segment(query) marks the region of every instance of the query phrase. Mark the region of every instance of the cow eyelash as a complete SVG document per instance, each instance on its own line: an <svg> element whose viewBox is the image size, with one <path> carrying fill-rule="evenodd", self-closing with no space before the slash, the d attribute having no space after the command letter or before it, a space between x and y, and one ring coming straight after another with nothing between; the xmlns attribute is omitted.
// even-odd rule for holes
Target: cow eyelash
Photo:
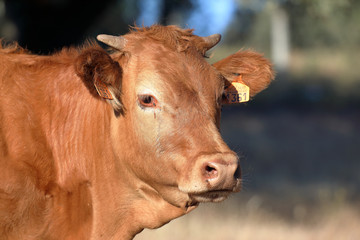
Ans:
<svg viewBox="0 0 360 240"><path fill-rule="evenodd" d="M138 95L138 101L141 107L148 107L146 108L153 107L153 108L157 107L158 103L157 99L154 96L145 94L143 95Z"/></svg>

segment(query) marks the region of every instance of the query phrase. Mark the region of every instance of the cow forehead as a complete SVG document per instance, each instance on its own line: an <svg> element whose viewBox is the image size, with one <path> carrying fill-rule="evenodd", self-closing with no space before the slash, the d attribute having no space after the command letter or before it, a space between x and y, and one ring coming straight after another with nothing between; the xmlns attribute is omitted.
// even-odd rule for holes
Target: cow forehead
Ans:
<svg viewBox="0 0 360 240"><path fill-rule="evenodd" d="M138 60L137 69L139 71L137 79L142 86L150 86L173 97L177 95L182 95L182 98L189 97L193 98L195 96L201 94L204 98L208 97L212 98L217 97L222 93L224 83L218 72L195 50L191 50L184 52L177 52L162 45L157 43L153 43L149 42L147 46L138 51L136 55Z"/></svg>

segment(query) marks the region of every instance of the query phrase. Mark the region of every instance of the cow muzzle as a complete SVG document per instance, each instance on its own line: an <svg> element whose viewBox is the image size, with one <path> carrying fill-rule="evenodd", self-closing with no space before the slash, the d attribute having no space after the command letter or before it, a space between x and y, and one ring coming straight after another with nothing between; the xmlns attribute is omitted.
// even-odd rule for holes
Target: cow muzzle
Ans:
<svg viewBox="0 0 360 240"><path fill-rule="evenodd" d="M187 192L193 203L202 202L218 202L226 199L230 193L241 191L241 172L238 157L232 152L230 153L206 155L198 157L195 162L195 165L186 177L184 181L180 182L179 187L180 191Z"/></svg>

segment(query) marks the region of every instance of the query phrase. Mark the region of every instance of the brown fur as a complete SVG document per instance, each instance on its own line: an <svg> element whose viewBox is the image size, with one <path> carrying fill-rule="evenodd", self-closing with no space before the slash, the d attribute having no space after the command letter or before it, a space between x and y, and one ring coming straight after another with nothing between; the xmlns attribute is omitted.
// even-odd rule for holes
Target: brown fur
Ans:
<svg viewBox="0 0 360 240"><path fill-rule="evenodd" d="M240 75L242 75L242 79L246 85L250 86L250 95L253 96L266 88L274 78L275 75L270 62L266 59L260 54L253 51L248 50L246 51L240 51L225 58L215 63L214 66L227 80L231 82Z"/></svg>
<svg viewBox="0 0 360 240"><path fill-rule="evenodd" d="M203 58L205 51L203 40L192 34L192 30L183 30L173 26L155 26L148 28L137 28L125 36L127 43L123 50L109 54L93 43L87 44L82 48L69 48L50 56L33 55L16 45L0 47L0 239L131 239L144 228L156 228L194 209L200 201L222 201L232 191L239 191L240 180L237 157L222 140L218 129L224 76L230 82L235 74L243 74L244 80L253 90L252 95L265 88L273 77L270 64L258 54L247 52L239 52L211 66ZM158 101L156 108L141 108L137 95L145 90L151 90ZM97 95L93 84L96 79L107 85L116 99L106 101ZM205 166L210 162L218 166L222 173L218 184L214 181L207 181ZM218 190L229 191L222 195ZM119 108L126 111L119 114Z"/></svg>
<svg viewBox="0 0 360 240"><path fill-rule="evenodd" d="M17 42L12 43L12 44L7 45L2 41L4 40L0 39L0 51L3 53L13 54L20 53L27 53L29 52L25 49L19 46Z"/></svg>
<svg viewBox="0 0 360 240"><path fill-rule="evenodd" d="M86 91L81 82L71 81L75 76L72 69L73 58L78 54L77 50L67 50L50 57L30 55L20 49L14 48L1 50L0 61L1 68L0 73L1 98L0 103L0 159L1 163L0 200L1 215L0 228L0 235L6 239L55 239L82 238L89 234L91 213L91 201L84 171L85 158L78 155L74 157L79 148L85 148L84 144L78 144L74 140L78 138L78 131L87 131L76 126L84 125L76 119L94 111L83 109L88 98L81 97L82 92ZM79 105L74 105L72 99L79 101ZM68 172L64 172L64 165Z"/></svg>
<svg viewBox="0 0 360 240"><path fill-rule="evenodd" d="M148 38L154 40L162 45L166 46L166 47L175 51L181 52L186 51L191 48L195 48L198 52L199 51L204 57L206 52L206 45L203 39L193 34L194 29L181 29L174 25L168 26L165 28L160 25L152 25L154 26L141 28L139 27L133 27L130 33L131 37L137 38L141 38L145 39Z"/></svg>
<svg viewBox="0 0 360 240"><path fill-rule="evenodd" d="M77 58L75 64L75 71L78 76L83 79L86 85L91 92L95 95L97 95L94 85L94 81L99 81L106 84L111 91L117 101L111 101L114 109L117 111L120 111L122 107L121 98L121 87L122 71L120 67L118 62L112 60L108 53L98 46L94 46L84 50Z"/></svg>

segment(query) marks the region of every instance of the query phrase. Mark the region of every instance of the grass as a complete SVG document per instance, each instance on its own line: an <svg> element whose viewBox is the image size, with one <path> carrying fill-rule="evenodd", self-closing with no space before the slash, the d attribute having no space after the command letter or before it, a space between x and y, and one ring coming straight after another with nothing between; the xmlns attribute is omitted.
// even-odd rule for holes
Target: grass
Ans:
<svg viewBox="0 0 360 240"><path fill-rule="evenodd" d="M357 239L360 235L360 216L359 207L354 204L345 203L336 206L332 203L323 204L317 203L310 205L303 203L298 203L293 205L290 201L291 208L287 207L290 211L281 213L272 210L272 201L256 194L245 194L246 196L241 199L235 198L221 204L206 204L200 207L188 215L175 220L157 230L145 230L136 237L135 240L150 240L154 239L161 240L165 239L178 240L186 239L207 240L236 240L240 239L253 240L261 240L265 239L270 240L308 240Z"/></svg>

